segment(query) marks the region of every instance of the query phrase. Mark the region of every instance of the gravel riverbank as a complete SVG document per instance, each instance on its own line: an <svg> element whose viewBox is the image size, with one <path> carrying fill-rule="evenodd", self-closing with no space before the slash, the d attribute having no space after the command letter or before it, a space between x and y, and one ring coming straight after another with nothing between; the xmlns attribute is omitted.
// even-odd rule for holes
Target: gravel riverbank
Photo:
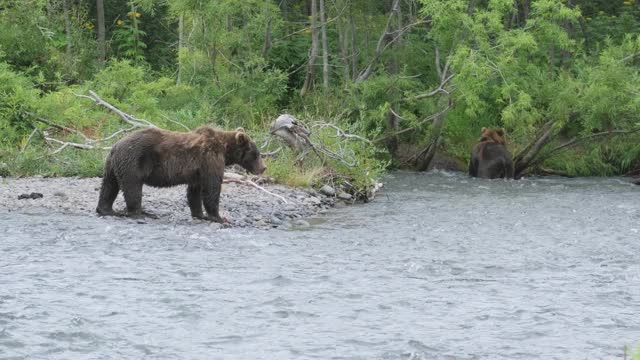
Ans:
<svg viewBox="0 0 640 360"><path fill-rule="evenodd" d="M231 182L223 184L220 203L222 216L228 218L230 227L277 228L304 227L309 225L304 219L325 212L336 204L334 197L325 196L312 189L298 189L275 184L260 184L265 190L283 197L286 201L248 184ZM0 211L40 214L57 213L97 217L95 209L101 184L101 178L54 178L31 177L27 178L0 178ZM160 189L146 186L143 189L143 209L156 215L158 219L150 218L135 220L121 217L122 221L155 222L164 223L171 222L207 224L209 222L191 218L186 199L186 185ZM125 209L124 200L120 192L114 206L114 210L121 212ZM30 195L32 193L42 194L42 198L24 198L24 194ZM211 227L221 227L217 224L210 223Z"/></svg>

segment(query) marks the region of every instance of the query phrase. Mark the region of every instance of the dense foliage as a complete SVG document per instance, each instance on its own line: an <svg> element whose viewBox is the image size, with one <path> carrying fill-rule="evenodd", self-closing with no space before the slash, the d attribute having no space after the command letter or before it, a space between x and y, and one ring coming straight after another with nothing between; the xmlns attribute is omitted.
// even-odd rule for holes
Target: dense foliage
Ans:
<svg viewBox="0 0 640 360"><path fill-rule="evenodd" d="M44 139L48 136L76 142L80 134L50 127L37 118L78 130L89 138L103 138L124 127L117 117L82 97L92 90L119 109L169 129L182 130L210 122L225 128L244 127L265 144L270 122L283 112L289 112L306 122L325 121L372 141L342 141L328 131L319 135L328 145L356 158L355 166L331 159L309 158L303 163L284 150L270 164L271 175L293 184L310 185L329 173L363 187L389 166L424 168L444 158L463 169L482 126L505 128L519 173L550 170L571 175L620 175L637 169L640 159L640 111L640 5L637 0L253 0L0 0L0 174L23 175L30 174L99 176L105 151L68 147L54 154L60 145ZM277 147L272 141L265 150Z"/></svg>

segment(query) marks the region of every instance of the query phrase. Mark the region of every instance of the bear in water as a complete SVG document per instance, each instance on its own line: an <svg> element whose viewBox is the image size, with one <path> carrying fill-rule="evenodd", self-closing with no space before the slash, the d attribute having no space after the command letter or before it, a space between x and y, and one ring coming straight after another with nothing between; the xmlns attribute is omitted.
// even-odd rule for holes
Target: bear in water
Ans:
<svg viewBox="0 0 640 360"><path fill-rule="evenodd" d="M121 189L127 206L127 215L137 217L143 214L141 206L143 184L155 187L169 187L181 184L187 184L187 200L193 217L218 222L224 222L219 213L219 200L225 165L237 164L254 174L260 174L266 169L262 161L260 152L255 144L242 128L232 131L223 131L203 126L191 132L176 132L154 128L141 130L117 142L106 159L101 190L96 211L101 215L115 215L112 205ZM203 203L207 214L203 215Z"/></svg>
<svg viewBox="0 0 640 360"><path fill-rule="evenodd" d="M469 174L474 177L489 178L513 178L514 174L514 168L511 155L507 149L504 137L504 132L502 129L494 130L483 127L481 137L478 143L474 146L471 154L471 158L469 166Z"/></svg>

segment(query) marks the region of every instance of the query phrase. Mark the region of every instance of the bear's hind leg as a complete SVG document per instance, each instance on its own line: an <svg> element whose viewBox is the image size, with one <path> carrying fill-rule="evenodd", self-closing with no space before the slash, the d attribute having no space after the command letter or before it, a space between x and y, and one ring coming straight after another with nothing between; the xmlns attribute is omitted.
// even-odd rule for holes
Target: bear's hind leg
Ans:
<svg viewBox="0 0 640 360"><path fill-rule="evenodd" d="M190 184L187 188L187 198L191 213L192 217L200 219L203 219L204 217L202 206L202 187L198 184Z"/></svg>
<svg viewBox="0 0 640 360"><path fill-rule="evenodd" d="M99 201L97 206L96 211L99 215L105 216L110 215L116 215L112 207L120 189L117 179L110 168L109 162L106 163L105 169L105 173L103 177L102 184L99 197Z"/></svg>

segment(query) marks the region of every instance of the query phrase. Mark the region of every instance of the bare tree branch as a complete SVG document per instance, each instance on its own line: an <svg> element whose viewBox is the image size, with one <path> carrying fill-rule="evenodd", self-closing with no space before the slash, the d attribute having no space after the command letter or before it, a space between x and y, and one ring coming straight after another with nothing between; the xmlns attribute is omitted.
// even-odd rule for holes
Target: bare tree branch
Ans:
<svg viewBox="0 0 640 360"><path fill-rule="evenodd" d="M110 104L101 98L93 91L89 89L90 96L75 94L74 95L78 97L86 98L90 99L96 103L96 104L104 107L110 111L116 114L125 122L133 126L138 127L148 127L157 128L157 126L147 120L138 118L132 115L125 113L114 106Z"/></svg>
<svg viewBox="0 0 640 360"><path fill-rule="evenodd" d="M279 199L285 204L288 204L288 201L282 196L269 191L246 177L239 174L233 173L228 173L228 172L224 174L223 183L237 183L251 186L255 188Z"/></svg>
<svg viewBox="0 0 640 360"><path fill-rule="evenodd" d="M76 134L80 136L87 141L90 140L85 134L75 129L69 128L55 123L49 120L30 112L23 113L30 116L37 121L48 125L51 127L67 132Z"/></svg>
<svg viewBox="0 0 640 360"><path fill-rule="evenodd" d="M27 140L23 146L22 147L20 151L20 153L24 153L24 152L26 148L29 144L35 134L39 132L38 128L34 128L34 129L27 139Z"/></svg>

